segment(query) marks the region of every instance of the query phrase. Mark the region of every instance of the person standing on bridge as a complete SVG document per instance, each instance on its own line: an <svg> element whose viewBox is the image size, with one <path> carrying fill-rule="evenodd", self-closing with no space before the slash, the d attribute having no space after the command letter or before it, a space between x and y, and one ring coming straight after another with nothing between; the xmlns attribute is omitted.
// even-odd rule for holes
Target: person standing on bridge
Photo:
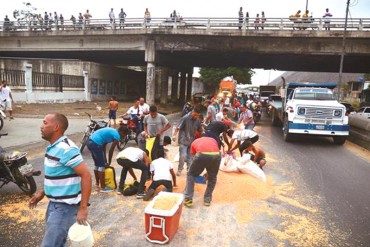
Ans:
<svg viewBox="0 0 370 247"><path fill-rule="evenodd" d="M89 11L88 9L87 9L85 14L83 16L85 20L85 25L89 25L90 24L90 20L92 17L92 16Z"/></svg>
<svg viewBox="0 0 370 247"><path fill-rule="evenodd" d="M123 8L121 8L121 12L119 13L120 25L119 25L121 30L121 28L124 29L124 25L125 19L127 15L126 14L123 10Z"/></svg>
<svg viewBox="0 0 370 247"><path fill-rule="evenodd" d="M151 15L147 7L144 14L144 16L145 28L148 24L149 26L149 24L151 20Z"/></svg>
<svg viewBox="0 0 370 247"><path fill-rule="evenodd" d="M262 31L264 28L264 24L266 21L266 19L264 11L262 11L261 16L261 27Z"/></svg>
<svg viewBox="0 0 370 247"><path fill-rule="evenodd" d="M109 13L110 24L113 25L111 24L115 23L115 17L114 12L112 7L111 10Z"/></svg>
<svg viewBox="0 0 370 247"><path fill-rule="evenodd" d="M91 192L91 176L88 167L84 161L79 149L71 140L67 138L64 134L68 127L68 119L62 114L47 114L44 118L40 128L42 138L50 143L46 150L45 158L44 162L45 174L44 188L34 195L29 201L29 207L32 209L36 207L39 201L43 199L45 195L50 199L46 213L46 225L45 234L41 246L64 246L66 243L68 230L76 221L80 224L87 225L88 208L88 204Z"/></svg>
<svg viewBox="0 0 370 247"><path fill-rule="evenodd" d="M258 30L260 25L260 18L258 13L257 13L254 23L255 26L255 30Z"/></svg>
<svg viewBox="0 0 370 247"><path fill-rule="evenodd" d="M238 14L239 16L239 29L241 30L243 22L244 17L243 16L243 9L241 6Z"/></svg>
<svg viewBox="0 0 370 247"><path fill-rule="evenodd" d="M332 16L332 14L330 13L328 8L326 8L326 11L324 15L323 16L324 20L325 19L324 23L326 24L324 26L326 31L327 29L329 32L330 28L330 20Z"/></svg>

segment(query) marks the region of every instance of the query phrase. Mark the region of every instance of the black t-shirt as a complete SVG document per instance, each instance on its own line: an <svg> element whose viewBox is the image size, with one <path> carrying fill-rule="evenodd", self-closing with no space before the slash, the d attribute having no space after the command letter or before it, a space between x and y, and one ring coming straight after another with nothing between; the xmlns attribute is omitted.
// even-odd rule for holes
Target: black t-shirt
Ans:
<svg viewBox="0 0 370 247"><path fill-rule="evenodd" d="M227 126L224 122L218 121L213 121L207 126L206 127L206 131L210 131L214 133L218 136L222 133L228 130Z"/></svg>

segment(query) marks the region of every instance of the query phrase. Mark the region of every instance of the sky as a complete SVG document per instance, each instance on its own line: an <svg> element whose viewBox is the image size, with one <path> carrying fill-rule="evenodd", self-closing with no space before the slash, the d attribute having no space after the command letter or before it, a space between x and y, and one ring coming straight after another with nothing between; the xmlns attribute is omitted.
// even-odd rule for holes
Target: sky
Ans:
<svg viewBox="0 0 370 247"><path fill-rule="evenodd" d="M15 9L21 9L24 7L23 2L28 2L37 8L37 12L41 13L48 12L63 14L65 19L69 19L72 14L78 16L79 12L85 13L88 8L93 18L100 19L108 18L108 13L112 7L117 18L120 9L123 8L127 15L127 18L142 18L144 14L145 8L149 8L152 18L162 18L169 17L170 13L174 10L184 17L237 17L239 9L242 6L244 13L248 11L250 17L255 17L257 13L264 11L267 18L271 17L276 18L286 18L290 15L294 14L298 10L304 11L308 1L308 10L313 17L320 17L325 13L325 9L329 8L334 18L345 18L347 0L243 0L245 1L237 0L133 0L128 1L108 0L11 0L0 7L0 18L4 18L7 14L12 21L12 14ZM370 18L370 0L350 0L350 7L349 18ZM256 73L252 79L252 84L259 85L267 84L268 80L273 80L283 72L276 71L268 71L256 69Z"/></svg>

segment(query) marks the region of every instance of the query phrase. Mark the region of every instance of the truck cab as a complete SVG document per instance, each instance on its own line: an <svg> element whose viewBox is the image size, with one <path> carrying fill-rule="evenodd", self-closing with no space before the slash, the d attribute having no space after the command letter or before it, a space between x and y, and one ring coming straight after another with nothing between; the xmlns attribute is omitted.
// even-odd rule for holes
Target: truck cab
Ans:
<svg viewBox="0 0 370 247"><path fill-rule="evenodd" d="M287 95L284 108L285 113L283 117L283 123L284 139L288 142L293 134L300 134L326 136L331 136L336 144L343 145L349 133L348 117L346 114L346 110L345 106L339 103L335 98L332 89L337 85L334 83L289 83L287 89Z"/></svg>

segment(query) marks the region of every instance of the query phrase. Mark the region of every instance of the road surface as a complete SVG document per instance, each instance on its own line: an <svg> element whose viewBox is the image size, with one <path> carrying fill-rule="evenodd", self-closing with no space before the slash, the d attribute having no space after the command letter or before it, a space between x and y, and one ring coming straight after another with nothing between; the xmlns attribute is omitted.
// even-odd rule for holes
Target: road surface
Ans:
<svg viewBox="0 0 370 247"><path fill-rule="evenodd" d="M197 185L193 209L184 208L181 217L180 226L177 233L168 246L366 246L370 241L369 231L370 227L370 181L368 177L370 173L370 153L350 143L340 146L334 145L330 138L302 138L291 143L284 143L281 128L271 127L269 119L264 119L255 129L261 137L257 144L266 151L268 162L264 171L268 178L265 184L245 174L219 173L213 200L211 207L203 207L202 196L204 185ZM100 194L93 191L89 213L89 221L92 226L97 246L153 246L145 238L144 210L147 203L132 197L125 197L112 193ZM43 218L47 203L46 198L35 211L28 210L26 206L28 198L14 185L6 185L1 189L0 214L0 246L37 246L42 239L44 227ZM45 143L23 147L30 151L29 160L38 169L42 169ZM182 193L184 189L185 174L178 178L178 186L174 192ZM92 171L93 165L88 150L84 151L83 156ZM177 147L171 146L168 151L171 161L177 152ZM77 142L82 137L80 133L69 136ZM119 179L121 168L115 164L117 180ZM42 177L37 177L38 186L42 186ZM30 134L37 129L28 124ZM177 118L169 117L172 122Z"/></svg>

